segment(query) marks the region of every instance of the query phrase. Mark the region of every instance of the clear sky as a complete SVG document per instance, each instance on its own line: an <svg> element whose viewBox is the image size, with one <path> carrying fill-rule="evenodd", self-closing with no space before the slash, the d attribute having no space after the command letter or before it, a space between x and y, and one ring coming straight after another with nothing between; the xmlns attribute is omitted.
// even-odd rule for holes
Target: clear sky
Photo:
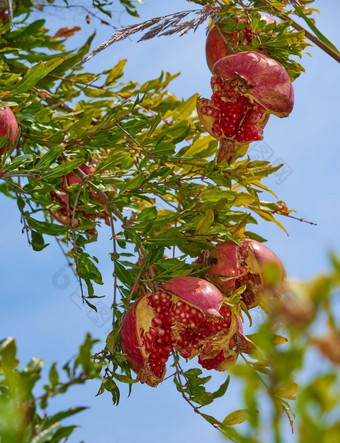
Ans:
<svg viewBox="0 0 340 443"><path fill-rule="evenodd" d="M328 268L327 250L332 249L340 253L339 222L340 155L339 122L339 64L317 48L311 48L302 61L306 71L295 83L295 108L288 119L271 118L265 130L265 141L271 160L284 159L289 173L284 180L280 175L265 181L290 208L296 209L296 215L317 223L316 227L293 220L281 219L289 233L288 237L277 226L261 221L255 230L268 240L268 246L282 258L290 278L308 278ZM80 303L75 279L65 265L65 260L52 237L50 246L41 252L34 252L27 245L25 236L21 232L20 216L15 202L0 195L1 213L0 225L2 235L0 261L1 297L0 337L13 336L17 339L20 360L25 364L33 356L44 358L47 367L54 361L65 362L72 356L89 330L95 338L104 339L109 331L110 315L105 309L112 301L112 265L108 256L111 247L109 230L105 228L100 231L100 240L92 249L100 258L104 287L99 288L98 295L106 294L101 318L94 318L91 310ZM68 442L131 443L162 443L194 441L200 443L221 441L220 435L192 411L176 390L172 381L168 380L156 389L143 385L134 385L131 398L127 398L126 389L122 389L121 404L117 407L112 406L110 397L107 393L95 398L99 385L97 381L72 389L59 399L52 400L53 408L66 409L70 406L90 405L91 409L74 417L70 422L82 425ZM210 96L210 73L206 65L204 52L205 30L203 25L197 32L181 37L164 37L141 43L134 37L115 44L97 56L84 67L89 70L100 71L111 67L124 57L129 59L126 70L127 78L141 83L160 74L161 69L182 75L172 83L169 89L181 97L187 98L196 92L206 97ZM317 18L317 26L340 48L338 21L340 14L340 3L335 0L316 0L313 5L322 12ZM182 0L162 1L150 0L139 8L142 20L172 12L196 8L194 4ZM221 420L230 412L239 407L239 387L233 379L228 394L205 410ZM54 31L63 26L74 26L75 10L61 13L49 8L47 18L49 27ZM69 41L69 45L75 47L85 40L91 25L76 23L84 29ZM110 37L112 29L102 25L96 34L95 45ZM225 374L213 373L214 385L223 382ZM121 16L121 25L132 23L133 19ZM294 441L294 437L287 436L287 442Z"/></svg>

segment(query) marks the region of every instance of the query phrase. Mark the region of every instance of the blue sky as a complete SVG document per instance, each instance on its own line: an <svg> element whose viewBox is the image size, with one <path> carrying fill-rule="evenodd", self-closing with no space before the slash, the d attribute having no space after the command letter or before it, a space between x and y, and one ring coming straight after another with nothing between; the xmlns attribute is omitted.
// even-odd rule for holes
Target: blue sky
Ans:
<svg viewBox="0 0 340 443"><path fill-rule="evenodd" d="M296 215L315 222L315 226L288 219L281 219L289 233L289 237L272 223L260 222L255 231L268 239L268 246L282 258L289 277L305 279L328 269L327 250L332 249L340 253L339 223L340 143L338 134L339 122L339 64L317 48L309 48L312 57L305 55L302 61L306 71L294 84L295 94L295 108L288 119L271 118L265 130L265 144L271 160L282 158L291 172L282 183L280 177L269 178L266 182L289 207L297 210ZM97 338L104 339L109 330L110 316L104 307L110 305L112 294L112 265L108 256L111 247L109 230L101 229L99 243L91 251L99 256L105 285L99 292L106 295L101 318L94 319L91 311L79 302L76 282L54 240L48 248L38 254L29 248L21 231L20 217L15 202L0 195L2 214L0 221L2 235L0 261L1 291L1 310L0 337L13 336L17 339L20 360L25 364L33 356L44 358L47 367L54 361L65 362L73 355L89 330ZM113 407L108 393L94 398L99 386L96 381L84 387L75 387L62 397L53 401L53 409L81 405L90 405L91 409L76 416L71 421L82 425L69 441L73 443L79 441L107 443L115 442L164 443L193 441L197 443L222 441L219 434L193 412L176 391L173 382L169 380L155 389L142 385L136 385L129 399L123 386L120 406ZM125 77L141 83L159 75L160 71L181 72L181 76L172 83L169 89L181 97L186 98L197 92L206 97L210 96L210 73L206 65L204 51L205 31L203 25L197 32L181 37L160 38L138 44L135 37L116 43L84 66L96 72L110 68L121 59L128 58ZM333 0L318 0L313 4L322 12L317 18L317 26L339 47L338 19L340 12L340 4ZM193 8L197 5L180 0L169 2L149 0L140 10L142 20L172 12ZM233 379L228 395L207 408L207 412L221 419L239 406L238 397L239 387ZM63 26L72 26L77 13L71 11L69 15L50 9L47 15L48 26L54 31ZM84 29L68 42L74 48L82 43L92 25L76 23ZM110 37L112 29L101 25L95 39L95 46ZM222 383L225 378L223 374L213 373L214 384ZM127 25L134 20L121 16L121 23ZM293 437L287 437L287 441L295 441Z"/></svg>

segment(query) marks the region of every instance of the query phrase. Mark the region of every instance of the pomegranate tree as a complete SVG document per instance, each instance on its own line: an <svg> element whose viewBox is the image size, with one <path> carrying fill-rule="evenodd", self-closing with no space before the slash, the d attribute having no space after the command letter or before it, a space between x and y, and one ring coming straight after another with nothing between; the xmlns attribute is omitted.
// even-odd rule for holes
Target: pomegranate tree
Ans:
<svg viewBox="0 0 340 443"><path fill-rule="evenodd" d="M226 160L230 161L237 144L244 144L263 139L263 130L271 114L281 117L287 117L293 109L294 101L294 91L287 72L280 63L262 54L251 51L247 51L224 57L215 64L213 70L214 74L211 80L211 84L213 92L211 99L199 98L197 104L198 115L204 127L210 134L221 142L218 161Z"/></svg>
<svg viewBox="0 0 340 443"><path fill-rule="evenodd" d="M204 368L222 371L228 368L236 359L240 352L250 352L249 342L242 333L242 326L238 317L233 315L229 307L223 304L224 299L222 293L212 284L202 279L191 277L176 277L163 284L158 291L146 294L134 302L124 317L121 329L122 348L127 357L129 365L137 374L140 381L151 386L156 386L163 380L166 370L166 362L174 349L179 352L182 357L189 359L198 356L198 361Z"/></svg>
<svg viewBox="0 0 340 443"><path fill-rule="evenodd" d="M206 261L209 268L206 272L205 277L213 283L218 285L223 293L227 296L231 296L239 287L246 285L246 289L241 296L242 300L249 309L258 305L261 294L270 287L272 293L278 296L282 294L282 287L276 283L284 280L286 274L285 269L281 261L271 250L261 243L257 241L248 239L241 239L239 245L230 241L220 244L206 254ZM269 280L267 271L269 267L273 267L277 276L274 286Z"/></svg>
<svg viewBox="0 0 340 443"><path fill-rule="evenodd" d="M247 17L234 17L233 19L237 25L244 22L244 26L242 29L229 33L224 31L219 23L217 23L210 28L207 38L205 46L207 63L211 71L213 72L213 67L218 60L227 55L233 52L232 46L240 46L251 45L252 39L255 35L251 28L250 24ZM264 14L261 14L261 20L265 21L267 25L277 22L274 19Z"/></svg>
<svg viewBox="0 0 340 443"><path fill-rule="evenodd" d="M16 146L15 141L17 137L19 130L18 124L12 109L8 107L4 109L0 109L0 138L6 137L5 143L0 147L0 161L2 154L7 150L10 154Z"/></svg>
<svg viewBox="0 0 340 443"><path fill-rule="evenodd" d="M51 192L51 196L53 200L60 204L60 208L56 210L51 210L50 213L55 220L66 226L71 225L72 223L73 207L69 200L69 195L64 185L70 186L74 184L81 184L82 180L79 176L72 172L62 178L62 186L60 190ZM76 214L81 215L89 219L94 219L98 217L103 218L107 221L107 215L104 210L97 214L87 212L76 207ZM99 161L93 158L91 166L84 164L80 165L80 169L84 174L89 175L95 171L95 166ZM99 194L95 192L90 192L90 195L101 204L105 205L105 202ZM74 222L74 226L79 226L79 220L75 217Z"/></svg>

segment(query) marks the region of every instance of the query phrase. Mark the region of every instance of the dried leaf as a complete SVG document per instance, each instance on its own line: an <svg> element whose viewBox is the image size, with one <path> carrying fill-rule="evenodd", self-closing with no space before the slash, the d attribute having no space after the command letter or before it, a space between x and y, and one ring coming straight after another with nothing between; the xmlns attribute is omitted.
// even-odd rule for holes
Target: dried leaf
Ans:
<svg viewBox="0 0 340 443"><path fill-rule="evenodd" d="M70 28L66 27L60 28L54 36L54 38L67 38L72 36L81 29L81 28L77 26L73 26L75 27L68 29Z"/></svg>

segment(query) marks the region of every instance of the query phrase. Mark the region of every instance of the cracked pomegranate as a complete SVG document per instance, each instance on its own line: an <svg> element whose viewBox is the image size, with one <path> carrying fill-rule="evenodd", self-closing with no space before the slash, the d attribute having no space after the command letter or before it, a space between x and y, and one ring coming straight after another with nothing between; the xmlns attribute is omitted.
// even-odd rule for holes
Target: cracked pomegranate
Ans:
<svg viewBox="0 0 340 443"><path fill-rule="evenodd" d="M19 130L18 124L14 114L10 107L4 109L0 109L0 138L6 137L6 141L0 148L0 160L3 153L6 151L10 153L16 147L15 140L18 134Z"/></svg>
<svg viewBox="0 0 340 443"><path fill-rule="evenodd" d="M209 68L213 73L213 67L218 60L227 55L232 53L234 47L249 45L250 47L255 34L251 28L247 17L233 17L236 26L243 22L246 26L244 28L230 33L223 31L222 26L217 23L211 27L206 40L206 57ZM275 20L265 14L261 14L261 20L265 21L267 25L277 22Z"/></svg>
<svg viewBox="0 0 340 443"><path fill-rule="evenodd" d="M243 336L241 322L231 311L229 307L223 304L223 295L215 286L204 280L193 277L178 277L170 280L162 285L158 291L147 294L135 301L123 319L121 331L122 345L123 352L126 353L129 365L137 374L140 381L151 386L156 386L163 380L166 369L166 363L173 349L177 350L184 358L191 359L198 355L200 364L207 369L225 370L235 361L240 352L249 352L249 341Z"/></svg>
<svg viewBox="0 0 340 443"><path fill-rule="evenodd" d="M281 296L284 288L279 284L286 276L285 269L280 259L268 248L255 240L245 239L240 240L240 246L233 242L227 242L219 244L207 254L206 265L210 266L205 275L208 280L217 285L226 296L230 296L241 286L246 285L246 288L241 297L248 309L258 305L260 296L267 290L277 297ZM276 277L273 284L269 281L267 272L268 267L272 267Z"/></svg>
<svg viewBox="0 0 340 443"><path fill-rule="evenodd" d="M210 134L221 142L218 161L225 159L230 162L237 144L244 144L263 139L263 130L271 113L281 117L287 117L293 109L294 101L294 93L292 85L286 70L280 63L261 54L251 51L241 52L241 53L224 57L214 65L214 74L211 80L211 84L213 92L211 99L199 98L197 102L198 115L204 127Z"/></svg>

